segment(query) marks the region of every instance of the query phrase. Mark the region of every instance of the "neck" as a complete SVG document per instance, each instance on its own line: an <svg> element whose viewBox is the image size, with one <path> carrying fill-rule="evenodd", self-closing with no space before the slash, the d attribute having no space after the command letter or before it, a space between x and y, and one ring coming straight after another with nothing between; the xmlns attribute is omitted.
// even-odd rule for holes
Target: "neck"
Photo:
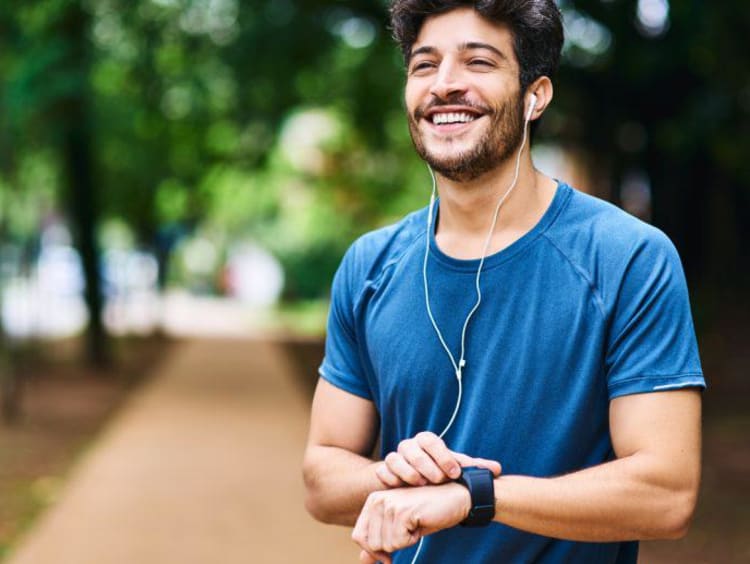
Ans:
<svg viewBox="0 0 750 564"><path fill-rule="evenodd" d="M436 235L438 244L444 252L457 258L476 258L480 256L493 219L496 207L501 198L508 194L502 205L487 253L494 253L507 246L531 229L541 217L551 202L556 186L554 181L534 169L527 146L521 156L518 177L512 190L509 194L515 174L516 156L514 155L480 177L467 182L457 182L441 176L436 177L440 199L440 212Z"/></svg>

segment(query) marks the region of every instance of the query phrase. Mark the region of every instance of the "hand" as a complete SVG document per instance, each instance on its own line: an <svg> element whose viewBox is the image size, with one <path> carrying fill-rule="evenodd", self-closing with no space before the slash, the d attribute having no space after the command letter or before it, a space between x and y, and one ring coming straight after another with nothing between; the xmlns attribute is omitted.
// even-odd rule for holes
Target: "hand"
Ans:
<svg viewBox="0 0 750 564"><path fill-rule="evenodd" d="M396 452L390 452L376 469L376 474L383 484L391 488L407 486L423 486L429 484L440 484L451 481L459 477L461 473L461 467L476 466L489 469L496 477L500 475L501 467L499 462L480 458L476 458L448 449L443 440L433 433L429 432L421 432L414 437L400 442Z"/></svg>
<svg viewBox="0 0 750 564"><path fill-rule="evenodd" d="M437 486L429 486L417 488L403 488L374 492L369 495L352 533L352 539L363 548L359 562L370 564L380 561L386 564L390 564L392 552L415 544L422 537L443 529L457 525L467 517L471 508L471 498L467 489L460 484L450 483Z"/></svg>

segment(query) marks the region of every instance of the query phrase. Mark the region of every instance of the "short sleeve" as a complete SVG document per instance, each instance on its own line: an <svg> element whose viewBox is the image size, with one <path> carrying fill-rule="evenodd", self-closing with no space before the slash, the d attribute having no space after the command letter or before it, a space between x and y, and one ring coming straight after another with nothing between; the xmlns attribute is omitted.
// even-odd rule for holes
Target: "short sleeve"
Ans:
<svg viewBox="0 0 750 564"><path fill-rule="evenodd" d="M357 280L362 277L357 275L356 252L356 243L346 253L334 277L331 293L331 304L328 317L324 359L319 369L320 376L333 385L346 391L369 400L373 398L362 366L360 350L356 330L356 324L354 311L355 300L364 281Z"/></svg>
<svg viewBox="0 0 750 564"><path fill-rule="evenodd" d="M605 361L609 399L628 394L663 391L691 387L706 388L701 368L685 278L676 249L664 234L654 229L649 232L649 237L637 245L628 258L613 307Z"/></svg>

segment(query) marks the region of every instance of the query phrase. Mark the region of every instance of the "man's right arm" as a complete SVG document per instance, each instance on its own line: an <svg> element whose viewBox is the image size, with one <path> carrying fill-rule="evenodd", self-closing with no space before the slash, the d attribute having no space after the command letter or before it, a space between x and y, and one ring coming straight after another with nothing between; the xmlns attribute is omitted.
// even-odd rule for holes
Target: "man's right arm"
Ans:
<svg viewBox="0 0 750 564"><path fill-rule="evenodd" d="M372 402L336 387L321 378L318 383L313 401L309 435L303 465L303 473L306 490L305 508L317 519L327 523L353 526L369 494L389 487L378 477L377 468L383 462L375 462L369 458L376 441L378 430L378 414Z"/></svg>
<svg viewBox="0 0 750 564"><path fill-rule="evenodd" d="M448 449L444 442L433 433L423 432L400 442L396 451L389 453L383 461L374 461L370 458L378 433L378 414L372 402L343 390L320 378L313 401L309 436L303 464L303 473L306 490L305 508L317 519L327 523L353 526L370 493L391 488L445 483L460 476L460 466L480 466L490 469L496 477L501 473L499 462L473 457Z"/></svg>

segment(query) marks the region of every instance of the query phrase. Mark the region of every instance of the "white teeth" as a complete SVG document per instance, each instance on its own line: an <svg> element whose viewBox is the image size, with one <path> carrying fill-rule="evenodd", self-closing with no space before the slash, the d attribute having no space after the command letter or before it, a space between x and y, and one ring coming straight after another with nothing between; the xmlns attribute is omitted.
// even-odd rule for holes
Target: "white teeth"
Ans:
<svg viewBox="0 0 750 564"><path fill-rule="evenodd" d="M436 113L432 115L432 120L434 124L463 123L473 121L477 117L469 113L463 112L455 113L457 112L451 112L447 113Z"/></svg>

